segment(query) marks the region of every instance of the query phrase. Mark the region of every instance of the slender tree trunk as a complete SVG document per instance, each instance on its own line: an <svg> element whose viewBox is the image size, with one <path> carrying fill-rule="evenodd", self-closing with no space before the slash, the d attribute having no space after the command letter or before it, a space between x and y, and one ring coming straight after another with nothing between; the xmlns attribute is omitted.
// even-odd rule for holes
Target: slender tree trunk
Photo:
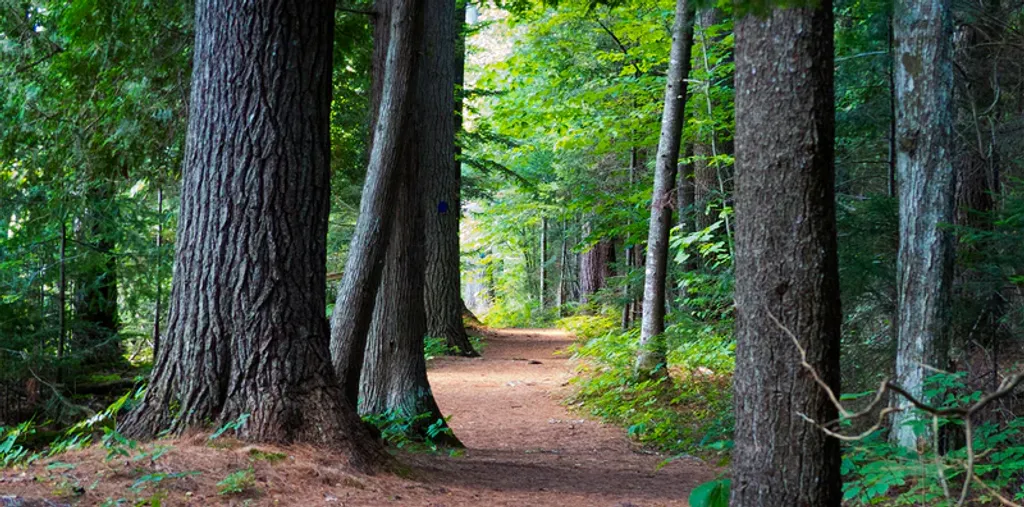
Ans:
<svg viewBox="0 0 1024 507"><path fill-rule="evenodd" d="M806 360L833 391L839 394L840 310L834 191L833 15L831 2L824 1L812 7L776 8L764 17L749 13L736 23L736 255L736 367L734 399L736 417L731 506L839 506L842 498L839 442L803 419L802 415L825 424L837 418L837 409L801 364L801 358L789 332L793 334L807 353Z"/></svg>
<svg viewBox="0 0 1024 507"><path fill-rule="evenodd" d="M548 226L546 217L542 217L541 222L541 243L540 248L541 256L539 270L539 308L542 313L545 309L546 277L546 267L548 256L547 252L548 244Z"/></svg>
<svg viewBox="0 0 1024 507"><path fill-rule="evenodd" d="M163 229L163 193L162 189L158 189L157 194L159 220L157 224L156 243L156 289L154 309L153 334L152 340L153 346L153 361L156 365L156 359L159 353L161 334L162 299L161 264L163 245L162 239Z"/></svg>
<svg viewBox="0 0 1024 507"><path fill-rule="evenodd" d="M359 409L360 414L387 414L400 418L412 420L423 414L430 414L417 422L409 430L409 438L426 439L429 426L444 418L434 399L427 377L424 349L426 322L423 300L424 278L423 262L424 236L417 183L418 169L417 157L422 154L416 142L404 146L402 180L393 205L394 221L368 339L360 386ZM449 445L461 445L453 435L440 440ZM428 20L432 15L430 5L424 10ZM430 179L428 174L420 180Z"/></svg>
<svg viewBox="0 0 1024 507"><path fill-rule="evenodd" d="M427 377L424 353L424 337L427 332L427 315L433 293L424 286L430 272L429 262L441 262L431 248L439 238L455 240L455 286L451 300L461 330L462 323L458 279L458 250L457 221L454 235L441 234L442 229L424 225L445 214L435 197L451 197L432 190L454 163L453 132L442 127L446 124L453 127L453 63L455 39L453 20L456 3L447 1L425 2L418 30L422 35L422 55L414 72L414 89L411 95L415 131L400 148L400 184L392 204L393 224L367 345L360 385L359 407L361 413L391 414L411 419L422 414L430 414L410 429L410 437L426 439L429 426L444 419L433 397ZM450 435L444 440L451 445L460 445L457 439ZM443 76L443 69L449 69L447 80Z"/></svg>
<svg viewBox="0 0 1024 507"><path fill-rule="evenodd" d="M67 327L66 316L67 306L66 302L67 296L66 259L67 235L67 228L63 216L60 231L59 255L58 310L59 332L57 348L58 376L58 382L63 381L63 372L64 368L63 363L67 334Z"/></svg>
<svg viewBox="0 0 1024 507"><path fill-rule="evenodd" d="M171 310L167 334L145 398L121 426L127 437L150 439L166 429L177 435L191 428L214 427L250 414L238 435L244 439L284 443L303 442L339 451L354 468L372 472L391 462L379 441L370 435L343 394L329 361L329 331L325 317L326 234L329 209L331 80L334 1L291 3L278 0L203 1L196 3L194 66Z"/></svg>
<svg viewBox="0 0 1024 507"><path fill-rule="evenodd" d="M653 188L645 270L640 345L635 368L637 374L641 377L649 377L657 373L665 374L666 352L664 340L668 250L669 233L673 225L672 213L676 174L679 162L680 138L684 119L691 51L693 42L693 20L694 10L687 0L677 0L676 5L668 72Z"/></svg>
<svg viewBox="0 0 1024 507"><path fill-rule="evenodd" d="M375 116L368 170L362 193L360 210L331 320L331 356L335 370L349 400L356 403L367 336L382 272L393 215L391 209L399 180L400 168L399 155L409 129L410 89L418 43L416 20L422 7L419 0L377 0L374 34L375 40L374 57L380 100L370 100L379 103Z"/></svg>
<svg viewBox="0 0 1024 507"><path fill-rule="evenodd" d="M559 317L563 317L563 306L566 301L567 284L566 280L568 272L568 243L566 222L563 218L561 222L561 242L559 257L559 281L556 295L557 299L556 304Z"/></svg>
<svg viewBox="0 0 1024 507"><path fill-rule="evenodd" d="M82 218L78 234L80 243L86 245L85 263L87 267L79 273L74 303L75 325L72 334L71 349L85 370L94 370L121 366L125 363L119 334L117 259L114 253L115 247L113 225L116 219L112 210L116 207L114 184L98 175L87 194L93 205Z"/></svg>
<svg viewBox="0 0 1024 507"><path fill-rule="evenodd" d="M420 78L416 85L420 99L415 103L431 118L424 118L426 125L416 131L424 151L420 169L431 176L424 179L424 193L426 242L424 267L426 277L424 298L426 310L427 331L430 336L444 338L450 350L459 355L476 356L462 320L459 235L461 174L454 134L461 128L461 103L454 95L457 84L461 84L465 57L457 52L463 21L456 16L466 8L456 9L456 0L433 0L425 3L428 31L423 35L429 46L422 53L419 68L431 69L429 78ZM444 22L432 20L436 16L444 16Z"/></svg>
<svg viewBox="0 0 1024 507"><path fill-rule="evenodd" d="M676 205L678 212L678 225L682 236L687 236L695 231L694 194L693 164L688 162L679 165L677 189L676 195L677 199ZM683 265L683 270L687 273L693 273L697 268L695 252L689 252L690 256ZM679 299L685 299L688 295L687 285L684 279L680 279L677 284L678 295ZM689 160L692 156L692 143L686 147L685 159Z"/></svg>
<svg viewBox="0 0 1024 507"><path fill-rule="evenodd" d="M888 67L889 99L889 122L888 143L887 186L888 196L893 198L897 197L897 149L896 145L897 115L895 73L894 13L890 9L888 28L888 54L889 58ZM894 10L895 4L889 8Z"/></svg>
<svg viewBox="0 0 1024 507"><path fill-rule="evenodd" d="M897 263L898 296L896 381L918 399L929 401L924 390L924 380L931 375L927 367L945 368L951 317L950 301L953 260L953 235L945 225L954 222L955 177L953 166L952 100L953 84L950 0L925 0L918 2L898 1L895 8L894 33L896 42L895 83L897 106L897 165L899 182L900 242ZM912 427L905 423L916 418L907 400L897 398L892 401L903 410L894 414L891 440L904 447L913 448L918 444Z"/></svg>

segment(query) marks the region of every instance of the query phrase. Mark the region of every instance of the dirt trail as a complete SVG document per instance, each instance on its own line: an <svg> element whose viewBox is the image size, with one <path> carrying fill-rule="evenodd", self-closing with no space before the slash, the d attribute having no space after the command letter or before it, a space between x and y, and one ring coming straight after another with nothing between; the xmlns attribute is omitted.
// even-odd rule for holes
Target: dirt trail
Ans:
<svg viewBox="0 0 1024 507"><path fill-rule="evenodd" d="M627 507L683 506L691 488L715 476L714 468L695 461L678 460L655 472L663 457L637 452L622 429L570 414L560 403L567 393L572 368L566 356L557 354L572 341L565 333L552 330L506 330L489 332L483 358L440 358L431 362L429 376L443 413L452 415L451 426L468 448L461 457L402 452L398 459L410 466L411 477L354 475L330 450L299 446L251 445L225 437L212 447L205 433L148 444L137 452L163 446L167 451L159 460L107 459L101 445L39 461L27 470L0 470L0 506L82 506L108 504L140 505L159 496L165 506L347 506L488 507L492 506ZM250 481L240 494L224 495L219 480L249 469ZM170 473L178 475L158 484L147 484L141 478ZM274 462L253 458L253 451L288 457Z"/></svg>
<svg viewBox="0 0 1024 507"><path fill-rule="evenodd" d="M404 459L427 473L433 486L443 485L453 490L446 500L433 505L586 506L668 506L687 505L685 499L694 486L714 477L715 469L695 461L680 460L654 471L664 457L639 452L621 429L570 413L559 403L567 392L572 370L567 355L558 353L571 343L571 338L559 330L502 330L489 332L482 359L434 359L428 376L443 413L453 415L451 427L468 448L464 456L453 458L438 456L408 456Z"/></svg>

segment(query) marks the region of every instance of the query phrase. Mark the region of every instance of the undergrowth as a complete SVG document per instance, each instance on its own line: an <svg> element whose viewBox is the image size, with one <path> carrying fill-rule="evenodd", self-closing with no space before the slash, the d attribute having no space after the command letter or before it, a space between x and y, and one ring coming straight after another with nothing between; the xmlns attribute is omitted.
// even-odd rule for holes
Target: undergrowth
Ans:
<svg viewBox="0 0 1024 507"><path fill-rule="evenodd" d="M613 318L600 316L576 316L559 320L558 325L576 335L580 340L572 349L580 364L574 382L576 389L569 402L600 418L626 427L630 436L639 442L668 453L716 455L729 448L732 428L731 392L732 348L729 341L717 335L685 335L677 329L667 337L672 351L669 356L669 376L639 381L632 371L639 338L639 329L621 331Z"/></svg>

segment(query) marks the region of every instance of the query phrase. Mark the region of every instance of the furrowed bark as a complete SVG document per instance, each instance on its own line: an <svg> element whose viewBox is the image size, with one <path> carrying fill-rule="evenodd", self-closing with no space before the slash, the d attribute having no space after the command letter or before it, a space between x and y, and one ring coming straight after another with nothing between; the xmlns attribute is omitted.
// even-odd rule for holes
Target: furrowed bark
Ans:
<svg viewBox="0 0 1024 507"><path fill-rule="evenodd" d="M166 430L177 435L191 428L214 428L248 413L248 422L237 433L242 439L280 443L302 442L339 451L357 470L376 471L392 463L379 441L369 434L345 398L329 361L329 330L324 315L326 232L329 209L330 113L334 1L315 0L298 4L279 0L233 1L204 0L197 2L194 68L170 318L149 388L141 405L126 418L121 428L129 438L151 438Z"/></svg>
<svg viewBox="0 0 1024 507"><path fill-rule="evenodd" d="M331 356L335 371L351 403L357 403L363 357L384 261L393 215L391 208L400 178L399 156L410 122L409 114L411 103L409 98L417 48L416 19L422 7L418 0L379 0L377 8L376 43L386 44L386 51L375 48L374 55L386 57L381 69L379 108L375 115L372 144L367 174L363 189L358 220L349 248L349 254L331 318ZM383 32L388 34L385 42Z"/></svg>
<svg viewBox="0 0 1024 507"><path fill-rule="evenodd" d="M735 289L737 345L734 396L736 419L730 506L837 506L841 503L840 443L800 417L800 413L818 421L833 421L838 410L801 364L800 353L782 326L794 333L807 353L807 361L835 392L839 392L840 310L834 191L833 15L831 2L823 1L814 7L776 8L764 17L749 13L736 23L736 212Z"/></svg>
<svg viewBox="0 0 1024 507"><path fill-rule="evenodd" d="M465 5L456 9L456 0L434 0L426 6L427 29L423 36L429 42L422 56L421 67L432 70L417 81L417 92L421 98L416 105L421 108L419 135L423 151L421 170L430 176L423 180L424 223L426 234L425 290L424 295L428 336L444 338L452 354L472 357L478 355L469 340L462 317L459 230L461 210L461 171L456 156L455 134L461 127L461 100L456 100L455 89L461 86L464 70L464 48L461 34L465 15Z"/></svg>

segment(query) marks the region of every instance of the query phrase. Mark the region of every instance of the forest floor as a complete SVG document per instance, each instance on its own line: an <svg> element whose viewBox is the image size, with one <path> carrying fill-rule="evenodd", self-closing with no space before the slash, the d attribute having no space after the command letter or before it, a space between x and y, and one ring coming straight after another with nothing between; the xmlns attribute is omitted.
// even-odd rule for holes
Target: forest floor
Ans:
<svg viewBox="0 0 1024 507"><path fill-rule="evenodd" d="M407 505L437 507L488 506L598 506L621 507L685 506L690 489L716 476L716 469L697 460L679 459L658 468L666 457L648 452L630 442L623 430L571 412L560 402L569 394L572 366L565 350L572 338L558 330L487 330L482 358L439 358L431 361L429 376L438 403L467 449L461 455L401 453L399 459L412 467L411 479L351 474L334 458L313 448L254 446L228 440L212 448L203 435L158 443L170 448L158 461L117 459L105 463L103 447L71 453L36 464L24 472L0 471L0 505L137 505L157 496L164 505L329 505L350 506ZM218 482L239 470L251 470L241 494L218 495ZM139 485L140 478L153 474L175 474ZM19 503L9 495L57 501ZM277 453L288 458L269 460L259 458Z"/></svg>

